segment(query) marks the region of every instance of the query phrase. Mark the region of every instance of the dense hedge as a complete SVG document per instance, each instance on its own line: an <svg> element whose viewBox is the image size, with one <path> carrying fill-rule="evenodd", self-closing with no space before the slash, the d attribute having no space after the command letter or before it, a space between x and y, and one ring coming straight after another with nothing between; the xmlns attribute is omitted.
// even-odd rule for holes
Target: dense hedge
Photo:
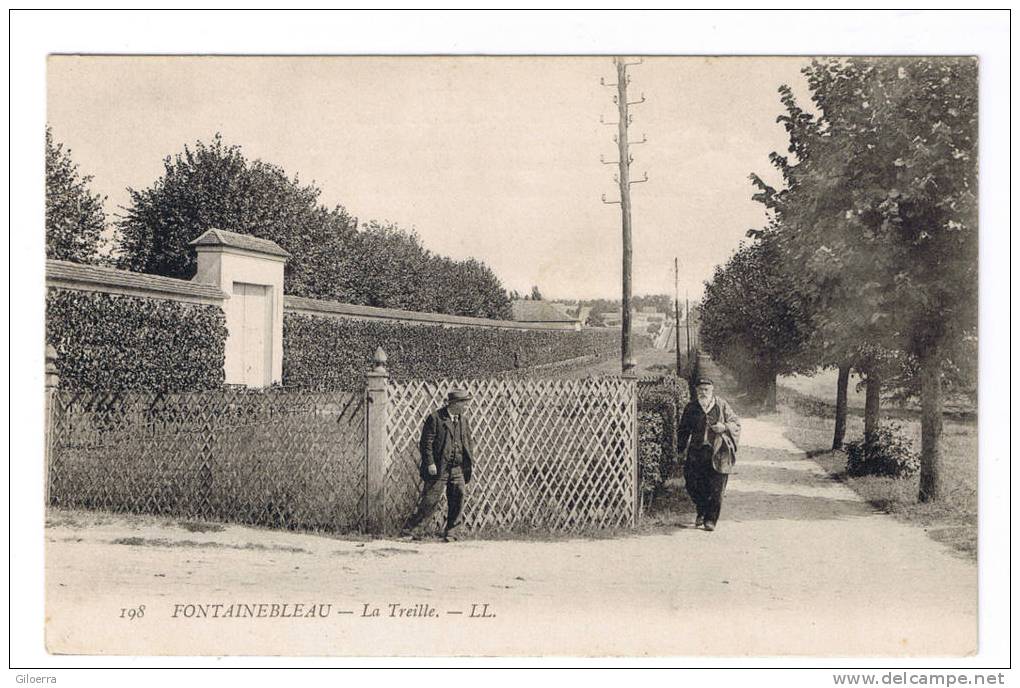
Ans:
<svg viewBox="0 0 1020 688"><path fill-rule="evenodd" d="M387 352L389 374L396 379L411 378L477 377L589 355L608 356L619 351L619 332L611 330L546 331L469 327L451 327L371 321L293 314L284 314L283 385L322 389L357 389L362 384L376 348L380 346Z"/></svg>
<svg viewBox="0 0 1020 688"><path fill-rule="evenodd" d="M647 493L653 492L662 485L668 472L679 465L682 460L678 455L677 436L680 417L689 397L685 379L669 376L665 376L658 380L640 380L638 386L639 460L641 490Z"/></svg>
<svg viewBox="0 0 1020 688"><path fill-rule="evenodd" d="M61 388L104 390L187 391L219 387L224 381L224 345L227 333L223 311L216 306L102 293L50 288L46 300L46 341L56 349Z"/></svg>

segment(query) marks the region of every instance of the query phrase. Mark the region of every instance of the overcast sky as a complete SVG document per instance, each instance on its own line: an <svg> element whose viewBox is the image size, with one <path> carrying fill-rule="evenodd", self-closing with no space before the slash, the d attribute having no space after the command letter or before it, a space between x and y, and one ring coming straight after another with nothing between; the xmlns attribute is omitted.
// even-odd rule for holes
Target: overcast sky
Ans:
<svg viewBox="0 0 1020 688"><path fill-rule="evenodd" d="M48 118L57 141L69 146L83 172L94 175L93 189L107 196L108 215L127 203L126 187L146 188L162 173L162 159L198 139L208 141L217 131L251 158L262 158L319 185L326 205L341 204L361 220L388 220L417 231L428 249L456 258L475 257L490 265L507 288L525 292L535 283L548 298L619 298L621 267L620 208L600 202L601 193L615 200L614 167L599 164L600 155L615 161L614 128L599 124L600 114L615 122L614 90L599 85L600 76L616 81L611 58L447 58L51 57L48 64ZM647 171L650 182L633 186L634 293L673 293L673 256L681 260L681 291L697 297L715 265L727 259L750 228L763 224L763 209L751 200L750 171L771 175L768 153L785 148L785 132L775 121L782 109L776 89L785 82L806 96L800 70L806 58L652 58L631 69L631 101L644 93L647 102L633 109L632 138L647 134L649 143L633 147L635 178Z"/></svg>

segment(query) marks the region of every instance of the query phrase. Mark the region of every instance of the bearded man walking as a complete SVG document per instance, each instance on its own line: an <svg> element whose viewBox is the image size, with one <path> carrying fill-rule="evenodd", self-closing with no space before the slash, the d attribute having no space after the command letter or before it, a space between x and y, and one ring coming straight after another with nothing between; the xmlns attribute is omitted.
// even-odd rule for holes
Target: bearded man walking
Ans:
<svg viewBox="0 0 1020 688"><path fill-rule="evenodd" d="M739 418L726 401L714 395L714 386L711 379L702 377L696 383L696 398L687 404L680 421L678 437L678 448L680 452L686 451L684 470L686 489L696 507L696 527L704 526L705 531L712 531L716 528L720 514L723 494L735 461L741 427Z"/></svg>

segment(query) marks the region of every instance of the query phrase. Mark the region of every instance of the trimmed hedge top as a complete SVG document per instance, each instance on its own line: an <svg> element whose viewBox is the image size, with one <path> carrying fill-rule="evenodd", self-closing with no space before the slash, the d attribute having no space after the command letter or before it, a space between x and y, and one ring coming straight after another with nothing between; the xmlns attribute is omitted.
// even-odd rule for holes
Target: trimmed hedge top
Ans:
<svg viewBox="0 0 1020 688"><path fill-rule="evenodd" d="M408 324L285 313L283 347L283 385L323 390L360 390L374 352L379 345L387 352L390 375L397 379L418 378L429 379L486 376L589 356L604 358L619 354L619 332L614 330L555 331ZM219 306L50 287L46 303L46 341L56 349L61 389L122 390L177 392L216 388L224 383L224 351L227 332L224 315Z"/></svg>
<svg viewBox="0 0 1020 688"><path fill-rule="evenodd" d="M138 390L172 392L191 391L220 387L224 380L224 346L227 333L223 312L218 306L104 293L49 288L46 301L46 341L56 349L60 388L100 390Z"/></svg>
<svg viewBox="0 0 1020 688"><path fill-rule="evenodd" d="M619 351L619 333L614 331L554 331L442 326L379 322L295 314L284 314L283 385L325 389L355 389L362 385L374 351L380 346L387 352L390 375L396 378L440 378L482 376L589 355L607 356Z"/></svg>

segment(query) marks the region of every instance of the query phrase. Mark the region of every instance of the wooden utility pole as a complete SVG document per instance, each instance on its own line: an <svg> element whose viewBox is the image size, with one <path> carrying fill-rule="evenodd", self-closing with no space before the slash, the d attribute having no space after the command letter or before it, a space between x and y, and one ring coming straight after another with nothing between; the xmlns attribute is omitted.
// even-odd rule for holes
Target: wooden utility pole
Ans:
<svg viewBox="0 0 1020 688"><path fill-rule="evenodd" d="M686 345L689 365L693 366L693 361L691 361L692 351L692 345L690 329L690 316L689 301L685 290L685 311L686 315L685 319Z"/></svg>
<svg viewBox="0 0 1020 688"><path fill-rule="evenodd" d="M695 389L696 383L695 376L699 375L697 355L696 348L692 341L689 300L685 289L685 307L686 313L685 322L685 326L687 345L688 367L688 380L690 399L695 399Z"/></svg>
<svg viewBox="0 0 1020 688"><path fill-rule="evenodd" d="M674 333L676 356L676 376L682 375L681 352L679 345L679 330L680 310L679 301L678 278L679 273L678 266L678 256L674 258L675 277L675 318Z"/></svg>
<svg viewBox="0 0 1020 688"><path fill-rule="evenodd" d="M645 143L648 137L643 137L641 141L629 142L628 129L632 119L628 107L645 102L644 95L639 101L627 102L627 88L629 80L627 73L627 66L641 64L641 61L628 63L623 57L615 57L614 61L617 74L617 84L606 84L604 79L600 82L604 85L617 87L617 95L613 98L618 107L618 132L616 138L619 159L615 163L602 160L603 164L617 164L619 169L616 179L619 186L620 201L607 201L604 194L602 198L604 203L617 203L621 205L623 255L621 324L622 322L621 357L622 371L624 375L631 375L636 364L632 351L632 322L631 311L632 289L632 245L630 188L632 184L648 181L647 172L643 179L631 181L630 176L630 165L633 161L629 148L633 144ZM603 124L613 125L613 123L602 120Z"/></svg>

